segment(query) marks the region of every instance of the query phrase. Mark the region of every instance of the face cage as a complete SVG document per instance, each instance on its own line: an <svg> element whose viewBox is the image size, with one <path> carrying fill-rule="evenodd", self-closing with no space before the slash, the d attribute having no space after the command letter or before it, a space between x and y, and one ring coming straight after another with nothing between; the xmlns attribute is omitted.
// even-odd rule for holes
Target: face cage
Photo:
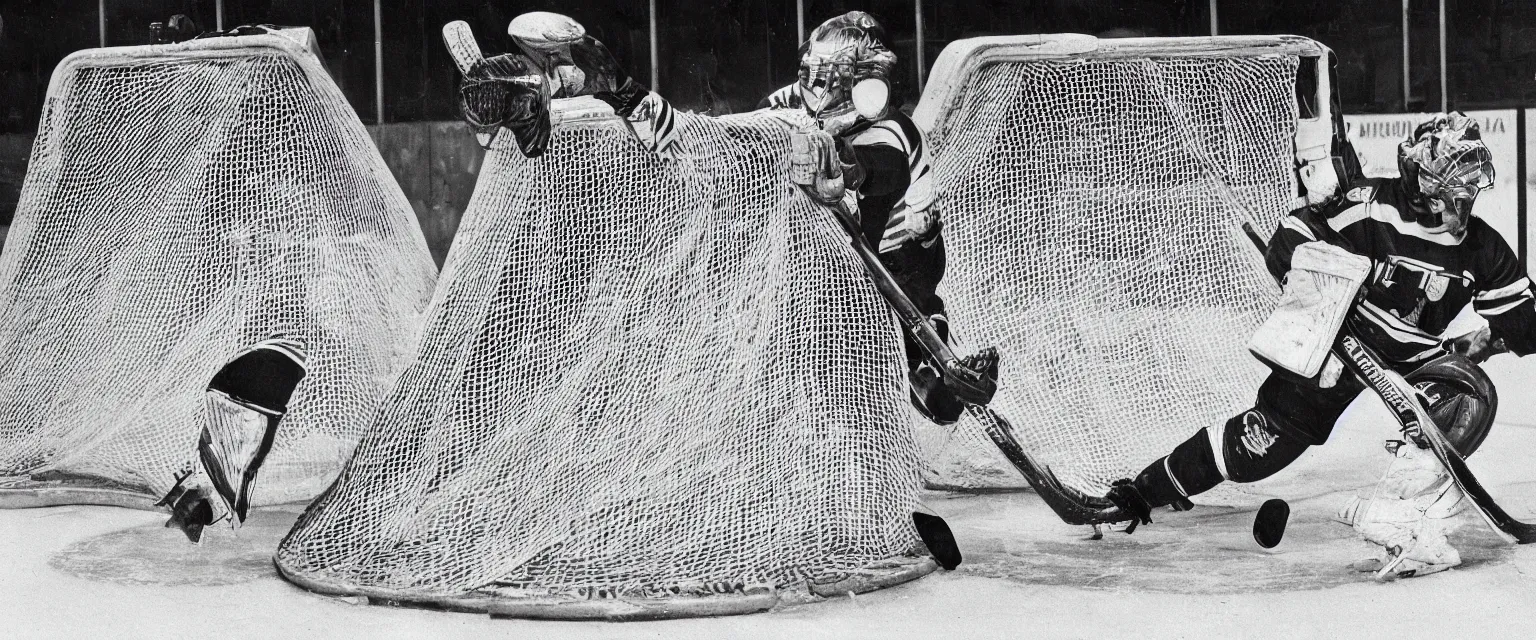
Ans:
<svg viewBox="0 0 1536 640"><path fill-rule="evenodd" d="M820 112L835 106L835 102L848 100L853 85L854 65L846 62L822 62L810 64L802 64L799 71L799 80L802 96L808 106L812 106L813 111ZM819 86L821 90L819 94L815 91Z"/></svg>

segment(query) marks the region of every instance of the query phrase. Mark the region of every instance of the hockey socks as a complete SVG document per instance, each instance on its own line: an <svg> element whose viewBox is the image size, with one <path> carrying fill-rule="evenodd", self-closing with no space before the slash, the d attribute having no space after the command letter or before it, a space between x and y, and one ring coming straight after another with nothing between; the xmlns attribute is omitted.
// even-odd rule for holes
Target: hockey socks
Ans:
<svg viewBox="0 0 1536 640"><path fill-rule="evenodd" d="M1150 464L1133 480L1117 482L1106 496L1123 510L1145 523L1150 523L1150 511L1161 506L1174 505L1188 508L1188 497L1205 492L1221 483L1224 479L1216 461L1208 430L1202 429L1193 436L1179 445L1168 455Z"/></svg>

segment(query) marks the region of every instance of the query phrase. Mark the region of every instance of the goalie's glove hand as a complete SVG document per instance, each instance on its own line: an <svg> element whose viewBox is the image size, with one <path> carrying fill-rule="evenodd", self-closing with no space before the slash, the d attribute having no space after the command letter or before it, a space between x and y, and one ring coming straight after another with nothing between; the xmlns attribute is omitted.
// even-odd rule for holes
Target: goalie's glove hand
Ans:
<svg viewBox="0 0 1536 640"><path fill-rule="evenodd" d="M829 133L819 130L795 131L791 134L791 151L789 172L791 182L801 187L810 197L826 205L835 205L843 200L847 190L843 160L840 156L837 140Z"/></svg>
<svg viewBox="0 0 1536 640"><path fill-rule="evenodd" d="M502 127L512 132L519 148L527 158L543 155L548 145L552 128L549 113L549 93L543 76L529 59L519 54L504 54L476 61L465 74L460 87L460 108L464 119L477 134L482 134L482 145L488 149Z"/></svg>
<svg viewBox="0 0 1536 640"><path fill-rule="evenodd" d="M508 31L518 46L541 67L553 86L551 93L554 97L593 96L609 105L648 151L658 154L666 163L675 160L677 136L673 110L669 103L630 76L603 43L589 35L581 24L567 16L548 12L531 12L520 15L511 22Z"/></svg>
<svg viewBox="0 0 1536 640"><path fill-rule="evenodd" d="M1492 356L1509 350L1502 338L1496 339L1492 337L1490 328L1485 326L1477 330L1454 338L1443 341L1441 346L1445 351L1464 356L1476 363L1482 363Z"/></svg>

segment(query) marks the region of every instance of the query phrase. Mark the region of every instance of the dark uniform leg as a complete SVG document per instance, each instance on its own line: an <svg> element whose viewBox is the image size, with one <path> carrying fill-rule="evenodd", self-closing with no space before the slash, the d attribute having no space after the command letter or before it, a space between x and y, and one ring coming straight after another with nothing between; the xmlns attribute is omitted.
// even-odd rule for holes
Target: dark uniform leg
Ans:
<svg viewBox="0 0 1536 640"><path fill-rule="evenodd" d="M948 328L944 302L935 291L945 272L945 252L942 236L936 236L926 242L914 241L894 250L880 255L881 261L920 311L931 318L935 329L941 338L948 342ZM910 392L913 405L937 424L950 424L957 421L965 406L944 387L938 370L928 363L926 352L911 334L903 334L908 363Z"/></svg>
<svg viewBox="0 0 1536 640"><path fill-rule="evenodd" d="M1125 487L1118 486L1111 490L1109 498L1117 503L1132 501L1132 513L1175 503L1213 488L1225 480L1241 483L1254 482L1269 477L1292 463L1310 446L1325 443L1338 418L1362 388L1358 381L1346 374L1332 388L1319 388L1313 380L1301 380L1280 374L1271 374L1260 387L1255 407L1231 418L1219 427L1202 429L1167 455L1149 465ZM1138 497L1145 506L1133 504Z"/></svg>

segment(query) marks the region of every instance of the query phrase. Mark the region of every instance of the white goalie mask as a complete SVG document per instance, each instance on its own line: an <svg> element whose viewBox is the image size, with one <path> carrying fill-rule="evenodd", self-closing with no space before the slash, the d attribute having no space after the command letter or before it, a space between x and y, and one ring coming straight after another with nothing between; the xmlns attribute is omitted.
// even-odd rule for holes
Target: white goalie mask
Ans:
<svg viewBox="0 0 1536 640"><path fill-rule="evenodd" d="M884 44L884 30L872 17L862 12L854 11L831 19L816 28L802 45L797 92L806 109L812 116L822 120L847 114L855 109L866 118L874 119L884 115L889 99L888 78L897 58Z"/></svg>

